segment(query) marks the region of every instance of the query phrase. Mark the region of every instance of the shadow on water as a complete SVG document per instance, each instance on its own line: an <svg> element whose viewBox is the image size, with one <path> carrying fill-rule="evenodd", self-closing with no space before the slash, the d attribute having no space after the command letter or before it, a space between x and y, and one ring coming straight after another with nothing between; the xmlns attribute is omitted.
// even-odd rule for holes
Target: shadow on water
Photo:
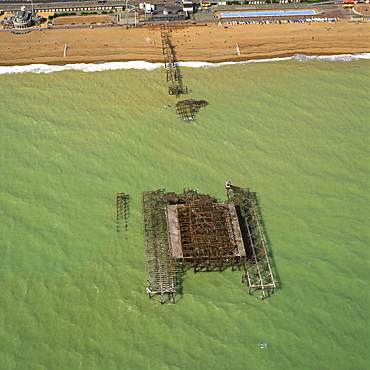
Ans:
<svg viewBox="0 0 370 370"><path fill-rule="evenodd" d="M238 217L238 221L240 228L243 242L247 260L251 260L253 256L253 250L248 237L248 232L245 223L244 218L241 212L240 206L236 205L235 207L237 216Z"/></svg>

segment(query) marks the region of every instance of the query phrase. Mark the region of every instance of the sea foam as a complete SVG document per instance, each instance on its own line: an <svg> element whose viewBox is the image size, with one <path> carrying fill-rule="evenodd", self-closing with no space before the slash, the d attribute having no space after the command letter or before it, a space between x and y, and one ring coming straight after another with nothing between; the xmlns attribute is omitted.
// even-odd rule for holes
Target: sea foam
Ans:
<svg viewBox="0 0 370 370"><path fill-rule="evenodd" d="M82 63L59 65L35 64L20 66L0 66L0 75L18 73L48 73L72 70L86 72L98 72L112 70L117 70L134 69L151 71L163 67L163 63L153 63L145 61L131 61L127 62L113 62L91 63ZM287 57L264 59L257 59L245 61L213 63L197 61L187 62L178 62L177 64L182 67L199 68L205 68L203 69L213 68L225 65L236 65L254 63L275 62L294 59L300 62L306 62L311 60L326 61L351 61L363 59L370 59L370 53L363 53L359 54L348 54L325 56L316 56L318 55L310 56L302 55L298 54L291 57Z"/></svg>
<svg viewBox="0 0 370 370"><path fill-rule="evenodd" d="M130 61L128 62L113 62L91 63L82 63L59 65L35 64L26 65L22 66L4 66L0 67L0 74L25 73L48 73L72 70L86 72L98 72L110 70L137 69L153 70L162 66L162 63L152 63L144 61Z"/></svg>

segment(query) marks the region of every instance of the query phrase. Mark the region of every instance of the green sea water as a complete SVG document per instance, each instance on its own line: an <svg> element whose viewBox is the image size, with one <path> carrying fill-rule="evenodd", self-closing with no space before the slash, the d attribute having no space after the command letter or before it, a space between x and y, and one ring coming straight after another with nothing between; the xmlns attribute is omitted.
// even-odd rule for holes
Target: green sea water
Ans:
<svg viewBox="0 0 370 370"><path fill-rule="evenodd" d="M1 75L0 116L0 369L366 369L369 365L369 93L369 60L292 60L226 65L209 68L182 67L183 80L192 92L184 98L204 99L210 104L200 110L196 122L184 123L175 114L176 97L168 96L164 69L133 69L98 72L66 71L50 73L18 73ZM145 294L146 273L142 224L141 191L164 189L181 193L184 187L211 194L221 201L227 199L223 183L228 180L241 187L248 187L257 194L278 288L273 296L263 301L248 295L248 287L241 283L241 272L186 273L176 305L160 305ZM127 231L116 233L115 196L119 191L130 195L130 205Z"/></svg>

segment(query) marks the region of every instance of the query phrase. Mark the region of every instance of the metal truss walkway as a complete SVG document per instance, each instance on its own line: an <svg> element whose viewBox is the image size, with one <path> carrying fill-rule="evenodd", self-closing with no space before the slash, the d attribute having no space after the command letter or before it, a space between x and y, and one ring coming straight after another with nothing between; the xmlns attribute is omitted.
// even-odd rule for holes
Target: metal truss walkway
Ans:
<svg viewBox="0 0 370 370"><path fill-rule="evenodd" d="M168 301L174 303L175 297L175 291L176 269L170 255L169 244L167 234L167 226L165 212L165 203L163 199L163 190L158 190L154 192L144 192L142 196L144 216L144 231L146 248L147 278L147 283L146 290L150 298L158 296L161 303Z"/></svg>
<svg viewBox="0 0 370 370"><path fill-rule="evenodd" d="M165 27L161 27L161 33L162 47L163 53L165 57L165 62L166 74L167 82L170 82L169 91L169 95L176 95L177 97L181 94L187 94L187 87L183 87L182 80L180 70L176 62L176 56L174 48L171 42L171 30Z"/></svg>
<svg viewBox="0 0 370 370"><path fill-rule="evenodd" d="M258 215L252 193L247 189L233 187L228 189L228 198L238 206L241 218L243 222L244 236L244 240L247 256L247 262L245 268L246 272L243 278L247 283L249 287L249 293L253 294L256 290L261 292L260 298L264 299L275 291L276 286L268 256L265 245L265 238L259 220Z"/></svg>

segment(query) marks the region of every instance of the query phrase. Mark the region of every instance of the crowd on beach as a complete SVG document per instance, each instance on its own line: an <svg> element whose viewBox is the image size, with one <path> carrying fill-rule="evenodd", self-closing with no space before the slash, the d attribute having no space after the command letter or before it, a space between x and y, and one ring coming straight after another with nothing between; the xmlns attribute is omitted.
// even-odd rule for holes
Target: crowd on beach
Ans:
<svg viewBox="0 0 370 370"><path fill-rule="evenodd" d="M238 25L255 24L268 24L273 23L278 24L299 23L323 22L335 22L340 20L340 19L336 17L332 17L328 18L327 17L321 18L314 17L316 18L311 18L295 20L265 20L243 21L229 21L223 22L219 21L218 24L219 27L225 27Z"/></svg>

